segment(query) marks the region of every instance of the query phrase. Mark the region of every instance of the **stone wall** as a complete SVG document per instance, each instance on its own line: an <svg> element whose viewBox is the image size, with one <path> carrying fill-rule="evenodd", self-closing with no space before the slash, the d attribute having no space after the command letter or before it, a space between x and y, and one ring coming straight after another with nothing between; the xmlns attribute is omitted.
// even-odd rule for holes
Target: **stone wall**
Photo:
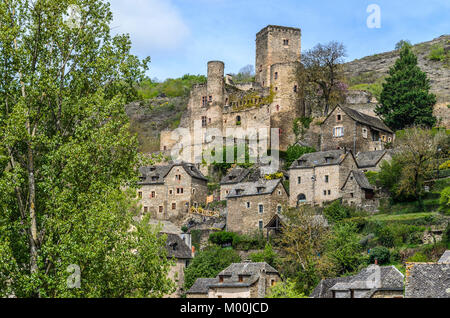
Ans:
<svg viewBox="0 0 450 318"><path fill-rule="evenodd" d="M227 231L243 234L252 234L259 230L259 222L263 221L263 228L270 221L277 212L277 207L285 205L288 201L288 196L282 184L280 183L272 194L251 196L235 198L227 198L227 208L228 212L227 219ZM264 209L263 213L259 213L259 205L263 205ZM247 202L250 202L250 208L247 208Z"/></svg>

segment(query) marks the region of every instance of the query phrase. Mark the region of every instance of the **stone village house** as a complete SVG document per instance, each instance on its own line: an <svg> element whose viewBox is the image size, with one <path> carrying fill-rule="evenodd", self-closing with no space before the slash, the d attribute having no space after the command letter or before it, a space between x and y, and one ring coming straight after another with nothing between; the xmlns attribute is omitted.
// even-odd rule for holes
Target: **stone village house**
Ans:
<svg viewBox="0 0 450 318"><path fill-rule="evenodd" d="M272 218L276 213L281 213L283 205L286 205L289 197L281 179L271 180L260 179L259 181L254 182L240 183L235 186L227 197L227 208L228 212L227 219L227 231L243 234L251 234L257 231L262 231L264 227Z"/></svg>
<svg viewBox="0 0 450 318"><path fill-rule="evenodd" d="M357 274L352 276L328 279L322 280L309 297L313 298L403 298L404 280L404 275L394 266L385 266L381 267L376 265L371 265Z"/></svg>
<svg viewBox="0 0 450 318"><path fill-rule="evenodd" d="M337 106L327 117L321 125L321 150L344 149L352 150L354 154L371 151L384 150L386 145L393 142L395 137L393 131L386 126L381 119L362 113L350 108L342 106Z"/></svg>
<svg viewBox="0 0 450 318"><path fill-rule="evenodd" d="M166 245L167 257L176 263L171 267L168 277L176 283L176 290L169 298L180 298L183 291L184 281L184 272L189 264L193 257L192 249L187 243L180 235L173 233L161 233L167 236Z"/></svg>
<svg viewBox="0 0 450 318"><path fill-rule="evenodd" d="M269 288L276 285L281 279L278 271L266 263L257 263L245 262L243 263L236 263L231 265L220 273L216 278L209 279L199 278L187 293L187 298L264 298L267 294Z"/></svg>
<svg viewBox="0 0 450 318"><path fill-rule="evenodd" d="M359 207L367 211L376 212L379 206L379 201L375 197L375 188L369 182L366 176L363 172L356 170L350 171L350 173L341 190L342 196L342 202L347 205Z"/></svg>
<svg viewBox="0 0 450 318"><path fill-rule="evenodd" d="M318 205L341 198L341 190L350 172L358 168L357 163L351 151L346 152L343 150L333 150L306 154L301 157L292 164L289 171L290 189L290 194L289 205L294 208L300 204L311 204Z"/></svg>
<svg viewBox="0 0 450 318"><path fill-rule="evenodd" d="M162 166L158 166L144 167L140 168L141 175L137 194L144 214L150 213L152 218L159 220L175 220L180 218L187 214L191 206L195 207L206 203L207 191L207 180L194 164L181 163Z"/></svg>
<svg viewBox="0 0 450 318"><path fill-rule="evenodd" d="M261 177L261 173L260 169L256 168L248 168L236 167L230 170L228 174L221 179L220 186L220 200L226 200L227 197L231 192L236 185L243 182L254 182L258 181Z"/></svg>

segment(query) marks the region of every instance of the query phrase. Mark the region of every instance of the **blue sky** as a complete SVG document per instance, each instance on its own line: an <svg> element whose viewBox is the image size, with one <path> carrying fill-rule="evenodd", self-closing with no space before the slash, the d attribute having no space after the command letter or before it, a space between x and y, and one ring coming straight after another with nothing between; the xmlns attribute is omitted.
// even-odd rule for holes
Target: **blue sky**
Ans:
<svg viewBox="0 0 450 318"><path fill-rule="evenodd" d="M417 43L430 40L444 34L450 34L450 0L373 0L367 1L361 0L238 0L110 0L114 16L113 33L129 33L133 43L133 53L142 58L150 56L152 60L148 74L152 78L156 77L161 80L179 77L185 74L205 74L207 60L221 60L226 63L225 73L236 73L245 65L254 64L255 56L255 36L258 31L269 24L297 27L302 28L302 50L307 50L319 43L326 43L333 40L343 42L346 47L349 61L369 55L392 50L397 42L402 39ZM366 22L369 15L366 8L371 4L377 4L381 10L381 28L368 28Z"/></svg>

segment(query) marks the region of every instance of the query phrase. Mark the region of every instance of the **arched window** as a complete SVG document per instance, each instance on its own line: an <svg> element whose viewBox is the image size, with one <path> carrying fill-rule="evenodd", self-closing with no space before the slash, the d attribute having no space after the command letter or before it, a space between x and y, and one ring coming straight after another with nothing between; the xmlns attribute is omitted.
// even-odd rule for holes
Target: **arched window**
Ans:
<svg viewBox="0 0 450 318"><path fill-rule="evenodd" d="M306 198L305 194L299 194L297 198L297 205L299 205L306 202Z"/></svg>

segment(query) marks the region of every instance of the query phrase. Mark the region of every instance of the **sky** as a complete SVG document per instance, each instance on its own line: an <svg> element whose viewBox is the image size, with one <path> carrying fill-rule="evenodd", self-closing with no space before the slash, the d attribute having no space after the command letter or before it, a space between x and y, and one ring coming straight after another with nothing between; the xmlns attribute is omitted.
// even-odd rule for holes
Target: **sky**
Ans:
<svg viewBox="0 0 450 318"><path fill-rule="evenodd" d="M399 40L408 40L414 44L431 40L442 35L450 33L450 0L444 0L319 0L110 0L114 20L112 24L113 33L129 33L133 44L132 53L142 58L151 57L150 69L147 76L161 80L180 77L186 74L206 74L207 62L211 60L220 60L225 62L225 73L236 73L244 66L255 63L255 37L257 32L269 24L302 28L302 51L309 50L319 43L338 41L343 43L347 50L347 61L374 54L393 50ZM369 29L367 20L373 21L376 11L368 10L369 5L377 5L380 11L380 25L372 25Z"/></svg>

